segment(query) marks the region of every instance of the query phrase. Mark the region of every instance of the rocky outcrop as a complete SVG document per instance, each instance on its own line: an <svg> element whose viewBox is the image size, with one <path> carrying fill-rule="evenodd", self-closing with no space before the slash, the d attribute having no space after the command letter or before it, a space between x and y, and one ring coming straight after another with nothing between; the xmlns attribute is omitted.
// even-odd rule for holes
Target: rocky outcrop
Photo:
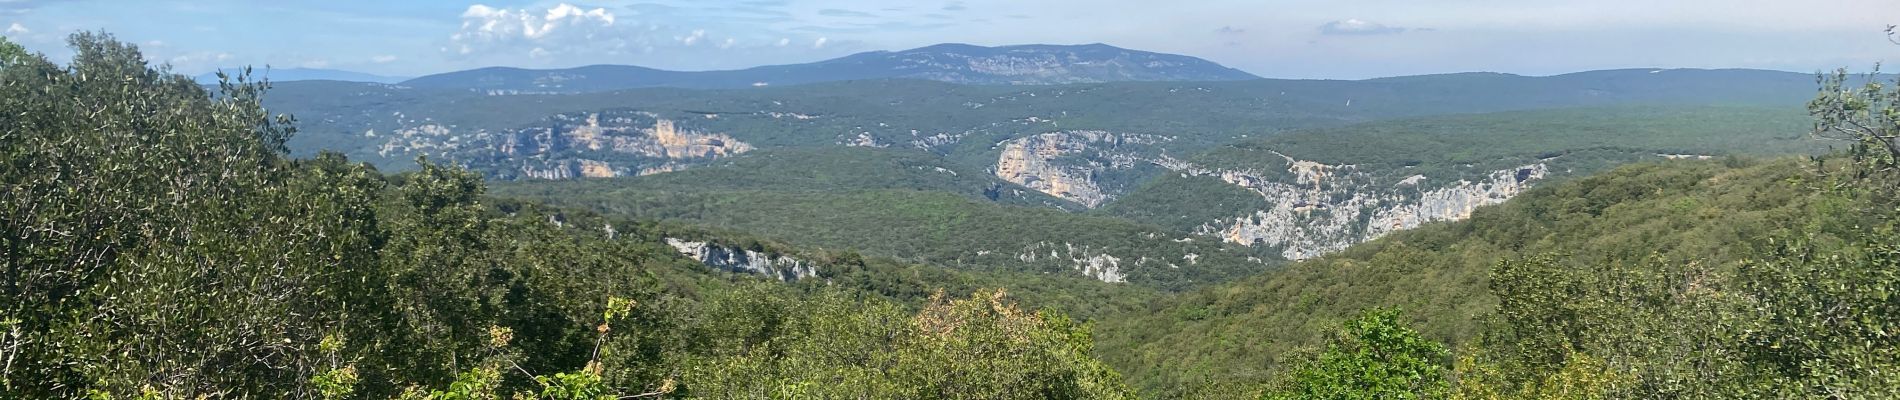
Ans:
<svg viewBox="0 0 1900 400"><path fill-rule="evenodd" d="M1197 168L1177 161L1169 167L1185 175L1212 176L1262 195L1271 207L1241 217L1208 223L1200 227L1200 233L1218 236L1229 242L1279 248L1284 257L1296 260L1321 256L1395 231L1417 227L1428 222L1466 219L1477 207L1500 203L1525 191L1548 174L1547 165L1540 163L1487 172L1475 181L1462 179L1436 186L1427 185L1431 178L1421 175L1412 175L1387 184L1379 184L1377 179L1351 165L1330 165L1279 155L1286 159L1286 174Z"/></svg>
<svg viewBox="0 0 1900 400"><path fill-rule="evenodd" d="M1020 261L1027 263L1034 263L1040 261L1051 261L1066 264L1084 275L1104 282L1115 283L1126 282L1126 277L1121 268L1122 259L1109 254L1104 250L1086 246L1080 246L1070 243L1057 244L1042 242L1027 247L1014 256Z"/></svg>
<svg viewBox="0 0 1900 400"><path fill-rule="evenodd" d="M531 179L554 180L560 180L582 178L607 178L625 175L624 171L617 169L607 162L587 159L576 159L545 162L524 162L519 171L522 177Z"/></svg>
<svg viewBox="0 0 1900 400"><path fill-rule="evenodd" d="M463 143L459 135L449 127L432 123L396 129L385 135L385 141L376 149L379 156L388 157L393 153L397 155L438 153L459 149ZM367 137L377 137L373 130L365 133Z"/></svg>
<svg viewBox="0 0 1900 400"><path fill-rule="evenodd" d="M916 130L911 130L911 136L914 138L909 143L911 147L926 151L939 151L940 148L953 146L961 142L966 134L962 133L957 134L939 133L927 136L923 136Z"/></svg>
<svg viewBox="0 0 1900 400"><path fill-rule="evenodd" d="M635 175L640 176L645 176L663 173L680 171L688 168L688 165L670 162L658 166L643 168Z"/></svg>
<svg viewBox="0 0 1900 400"><path fill-rule="evenodd" d="M1389 202L1390 206L1381 208L1374 212L1368 225L1365 240L1370 240L1395 231L1414 228L1429 222L1459 220L1467 219L1475 209L1482 206L1501 203L1529 189L1535 180L1543 179L1549 172L1545 164L1533 164L1493 172L1486 178L1478 182L1460 180L1449 186L1418 192L1416 200Z"/></svg>
<svg viewBox="0 0 1900 400"><path fill-rule="evenodd" d="M815 265L794 258L735 248L705 242L689 241L667 237L666 242L682 254L713 268L730 272L754 274L787 282L816 277L817 269Z"/></svg>
<svg viewBox="0 0 1900 400"><path fill-rule="evenodd" d="M701 132L680 127L672 120L653 118L650 125L640 124L645 115L611 117L604 120L600 114L589 114L584 117L558 116L556 121L572 121L570 123L519 131L499 143L495 148L501 155L521 160L520 176L533 179L569 179L579 177L595 178L650 174L678 170L687 167L683 162L701 161L733 156L754 150L753 146L724 134ZM604 152L616 156L603 159L563 158L572 152Z"/></svg>
<svg viewBox="0 0 1900 400"><path fill-rule="evenodd" d="M498 147L502 153L511 156L537 155L568 149L602 150L665 159L709 158L736 155L753 150L753 146L724 134L699 132L678 127L674 121L656 118L650 126L635 125L635 120L627 117L613 118L604 126L599 114L589 114L581 124L529 129L511 137Z"/></svg>
<svg viewBox="0 0 1900 400"><path fill-rule="evenodd" d="M1130 169L1146 160L1142 155L1148 147L1171 140L1167 137L1138 134L1119 134L1101 131L1066 131L1039 134L1002 142L999 158L994 168L994 174L1001 179L1092 208L1102 205L1114 197L1098 183L1097 175L1109 170Z"/></svg>
<svg viewBox="0 0 1900 400"><path fill-rule="evenodd" d="M378 155L388 158L408 158L421 155L462 164L497 179L560 179L597 178L652 174L679 170L752 151L754 147L729 135L692 129L653 113L636 111L611 111L599 113L574 113L553 115L534 127L499 131L442 124L428 118L408 119L401 113L392 114L400 128L365 131L364 136L381 142L377 149ZM709 119L716 115L704 114Z"/></svg>
<svg viewBox="0 0 1900 400"><path fill-rule="evenodd" d="M662 119L656 121L653 127L642 131L650 142L638 136L616 143L612 148L617 152L633 153L670 159L708 158L731 156L753 150L752 146L724 134L696 132L677 128L672 121Z"/></svg>
<svg viewBox="0 0 1900 400"><path fill-rule="evenodd" d="M883 142L875 136L868 132L860 132L855 136L845 139L841 139L839 143L848 147L858 147L887 148L890 144Z"/></svg>

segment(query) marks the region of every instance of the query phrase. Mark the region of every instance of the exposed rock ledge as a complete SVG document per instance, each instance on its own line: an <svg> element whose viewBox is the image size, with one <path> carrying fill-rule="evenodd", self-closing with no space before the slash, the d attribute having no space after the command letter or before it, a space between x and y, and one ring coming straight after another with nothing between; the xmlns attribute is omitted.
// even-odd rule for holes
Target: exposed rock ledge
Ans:
<svg viewBox="0 0 1900 400"><path fill-rule="evenodd" d="M710 267L730 272L749 273L789 282L818 276L815 265L790 257L776 256L755 251L733 248L705 242L688 241L667 237L666 242L681 253Z"/></svg>
<svg viewBox="0 0 1900 400"><path fill-rule="evenodd" d="M1211 170L1180 163L1159 164L1187 175L1212 176L1262 195L1271 206L1247 216L1205 224L1198 230L1204 234L1216 235L1227 241L1246 245L1279 247L1284 257L1295 260L1317 257L1400 230L1414 228L1429 222L1466 219L1478 207L1502 202L1521 193L1546 176L1547 165L1540 163L1489 172L1481 181L1461 180L1434 188L1420 187L1426 177L1414 175L1389 185L1373 184L1374 179L1350 165L1328 165L1281 156L1288 159L1288 169L1295 177L1294 182L1279 182L1266 177L1278 175L1247 171Z"/></svg>
<svg viewBox="0 0 1900 400"><path fill-rule="evenodd" d="M1096 182L1096 174L1106 170L1131 168L1142 160L1121 146L1147 146L1173 140L1169 137L1140 134L1119 134L1101 131L1068 131L1046 133L1005 141L994 171L996 177L1054 196L1079 203L1090 208L1099 206L1114 198Z"/></svg>
<svg viewBox="0 0 1900 400"><path fill-rule="evenodd" d="M1070 264L1076 270L1086 276L1108 283L1121 283L1126 281L1126 277L1121 270L1121 258L1107 254L1105 250L1098 250L1086 245L1079 247L1071 243L1064 243L1060 246L1047 242L1040 242L1027 247L1014 256L1020 261L1032 263L1041 260Z"/></svg>
<svg viewBox="0 0 1900 400"><path fill-rule="evenodd" d="M754 150L753 146L722 133L701 132L680 127L670 120L656 118L650 126L640 126L635 118L623 116L603 119L599 114L589 114L581 122L563 127L529 129L509 136L497 146L497 151L508 156L527 159L520 168L521 176L536 179L569 179L579 177L595 178L653 174L685 168L682 162L701 161L737 155ZM538 161L547 157L558 157L569 151L602 151L636 156L648 160L640 163L586 159L558 159L551 161Z"/></svg>

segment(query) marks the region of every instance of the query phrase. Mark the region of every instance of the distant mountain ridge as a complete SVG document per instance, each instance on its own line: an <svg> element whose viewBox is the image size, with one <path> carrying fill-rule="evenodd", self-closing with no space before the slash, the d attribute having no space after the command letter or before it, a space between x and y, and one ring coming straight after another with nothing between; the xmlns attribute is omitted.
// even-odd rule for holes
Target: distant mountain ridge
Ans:
<svg viewBox="0 0 1900 400"><path fill-rule="evenodd" d="M412 78L378 75L352 71L328 69L298 68L271 69L261 68L254 68L253 75L267 78L274 82L285 82L319 80L391 84L401 82ZM194 80L202 84L218 84L217 72L212 72L196 76ZM234 74L242 68L226 68L222 70L228 74Z"/></svg>
<svg viewBox="0 0 1900 400"><path fill-rule="evenodd" d="M573 93L656 87L712 89L876 79L919 79L964 84L999 85L1037 85L1137 81L1224 81L1256 79L1260 77L1195 57L1130 50L1102 44L1076 45L1028 45L989 47L964 44L941 44L903 51L872 51L814 63L765 66L736 70L687 72L619 65L597 65L563 69L540 70L502 67L494 67L424 76L401 83L412 87L526 93Z"/></svg>

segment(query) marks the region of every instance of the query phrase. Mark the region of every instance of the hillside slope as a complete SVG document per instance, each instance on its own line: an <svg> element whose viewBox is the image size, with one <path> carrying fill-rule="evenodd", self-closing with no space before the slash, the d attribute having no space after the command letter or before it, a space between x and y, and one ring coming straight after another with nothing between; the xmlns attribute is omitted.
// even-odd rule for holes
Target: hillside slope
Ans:
<svg viewBox="0 0 1900 400"><path fill-rule="evenodd" d="M1790 182L1814 176L1802 161L1783 159L1771 161L1675 161L1642 163L1530 191L1501 205L1480 208L1466 221L1430 224L1250 278L1180 295L1148 309L1101 320L1099 354L1154 396L1201 398L1261 383L1282 369L1295 349L1315 345L1336 322L1371 307L1398 307L1407 311L1416 327L1429 338L1460 346L1482 331L1481 317L1494 309L1497 300L1488 289L1491 267L1502 260L1547 253L1566 254L1568 265L1613 265L1654 261L1727 267L1757 252L1760 237L1806 222L1821 194L1803 190Z"/></svg>
<svg viewBox="0 0 1900 400"><path fill-rule="evenodd" d="M825 398L949 398L982 388L987 398L1131 398L1121 378L1090 355L1089 327L1059 314L1023 310L1001 290L945 295L946 287L1030 285L1053 303L1108 305L1119 299L1144 299L1144 291L1071 277L1005 276L991 279L840 253L795 260L810 253L771 252L763 245L677 237L653 225L483 197L483 178L466 170L424 162L417 171L391 176L333 154L310 159L286 158L282 143L294 130L289 119L270 119L258 100L264 85L225 85L216 94L141 58L137 49L102 33L73 34L73 62L63 67L0 38L0 125L6 126L0 164L31 167L0 169L0 232L0 329L0 398L653 398L734 398L774 392ZM798 279L783 283L719 271L782 266Z"/></svg>
<svg viewBox="0 0 1900 400"><path fill-rule="evenodd" d="M713 162L700 167L621 180L585 180L577 182L547 182L531 181L497 182L496 186L505 191L521 189L570 190L615 190L625 187L630 181L643 190L676 192L740 190L800 192L836 192L893 189L941 192L959 195L968 199L1024 206L1044 206L1066 209L1080 209L1075 204L1006 181L979 170L974 170L925 152L901 149L883 149L856 147L830 148L784 148L758 151Z"/></svg>
<svg viewBox="0 0 1900 400"><path fill-rule="evenodd" d="M1498 203L1544 182L1588 175L1625 163L1676 158L1701 159L1754 155L1817 154L1827 151L1826 142L1808 139L1809 119L1799 111L1756 107L1672 107L1650 106L1559 109L1411 118L1301 131L1233 142L1166 166L1173 172L1150 181L1099 211L1158 225L1218 236L1228 241L1280 249L1285 258L1316 257L1384 234L1430 222L1461 219L1478 206Z"/></svg>
<svg viewBox="0 0 1900 400"><path fill-rule="evenodd" d="M746 233L802 247L848 250L965 270L1008 271L1084 276L1107 282L1125 282L1146 287L1175 290L1254 274L1277 264L1277 258L1255 250L1115 218L1079 215L1057 209L1063 202L989 177L918 162L932 158L884 149L837 150L763 153L703 168L644 177L595 180L497 183L495 194L599 211L608 215L669 221Z"/></svg>

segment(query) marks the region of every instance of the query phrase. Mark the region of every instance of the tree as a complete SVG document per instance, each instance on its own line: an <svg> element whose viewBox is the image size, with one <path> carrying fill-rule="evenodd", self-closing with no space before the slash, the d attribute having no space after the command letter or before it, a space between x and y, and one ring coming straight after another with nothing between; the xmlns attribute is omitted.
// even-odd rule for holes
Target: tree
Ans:
<svg viewBox="0 0 1900 400"><path fill-rule="evenodd" d="M1092 343L1086 326L1053 314L1021 311L999 291L981 291L966 299L937 294L923 309L911 314L888 302L827 288L810 296L787 297L784 285L761 285L722 295L707 307L706 325L692 330L709 347L698 351L681 378L682 394L706 398L933 398L956 399L1113 399L1133 396L1115 372L1090 355Z"/></svg>
<svg viewBox="0 0 1900 400"><path fill-rule="evenodd" d="M70 397L90 388L120 393L210 394L236 392L306 393L299 365L314 357L324 330L341 322L341 310L323 307L328 278L362 266L345 254L360 231L353 221L302 218L309 197L351 197L349 185L284 185L296 167L281 157L283 141L292 131L289 118L271 117L259 104L264 86L239 78L225 81L215 97L186 77L147 67L140 51L105 34L78 33L68 40L76 55L65 68L9 44L0 47L0 165L0 246L6 263L0 269L0 320L10 321L4 391L24 397Z"/></svg>
<svg viewBox="0 0 1900 400"><path fill-rule="evenodd" d="M1878 77L1879 66L1875 66L1874 73L1857 78L1865 83L1854 85L1856 78L1843 69L1817 77L1821 87L1817 97L1808 103L1809 112L1815 119L1813 135L1819 138L1853 142L1849 156L1864 167L1863 173L1893 174L1900 163L1897 159L1900 155L1900 81L1882 82ZM1888 26L1889 38L1896 38L1896 28Z"/></svg>
<svg viewBox="0 0 1900 400"><path fill-rule="evenodd" d="M1290 372L1263 395L1263 399L1433 399L1445 397L1449 388L1445 375L1449 354L1442 344L1424 338L1401 322L1401 313L1397 310L1374 308L1363 312L1357 317L1345 322L1318 353L1297 363Z"/></svg>
<svg viewBox="0 0 1900 400"><path fill-rule="evenodd" d="M1894 226L1891 222L1843 247L1817 243L1818 236L1808 232L1777 238L1772 252L1762 258L1744 263L1741 273L1741 290L1762 321L1748 329L1739 344L1748 360L1764 369L1779 392L1830 398L1900 398L1900 245L1895 244Z"/></svg>
<svg viewBox="0 0 1900 400"><path fill-rule="evenodd" d="M481 178L455 167L433 165L393 186L379 172L330 153L302 161L285 157L284 140L294 132L294 118L270 115L260 103L268 84L249 81L247 73L224 77L216 93L163 67L149 68L137 48L104 34L80 33L69 38L76 55L65 68L0 39L0 166L0 357L0 398L45 398L128 395L179 397L242 395L385 397L412 383L449 383L481 353L489 327L514 323L536 335L513 346L550 370L579 370L591 355L572 342L593 343L591 317L607 297L638 294L637 256L588 256L573 243L597 240L553 227L499 217L480 203ZM529 387L529 377L510 377L503 388ZM494 229L491 218L512 224Z"/></svg>

